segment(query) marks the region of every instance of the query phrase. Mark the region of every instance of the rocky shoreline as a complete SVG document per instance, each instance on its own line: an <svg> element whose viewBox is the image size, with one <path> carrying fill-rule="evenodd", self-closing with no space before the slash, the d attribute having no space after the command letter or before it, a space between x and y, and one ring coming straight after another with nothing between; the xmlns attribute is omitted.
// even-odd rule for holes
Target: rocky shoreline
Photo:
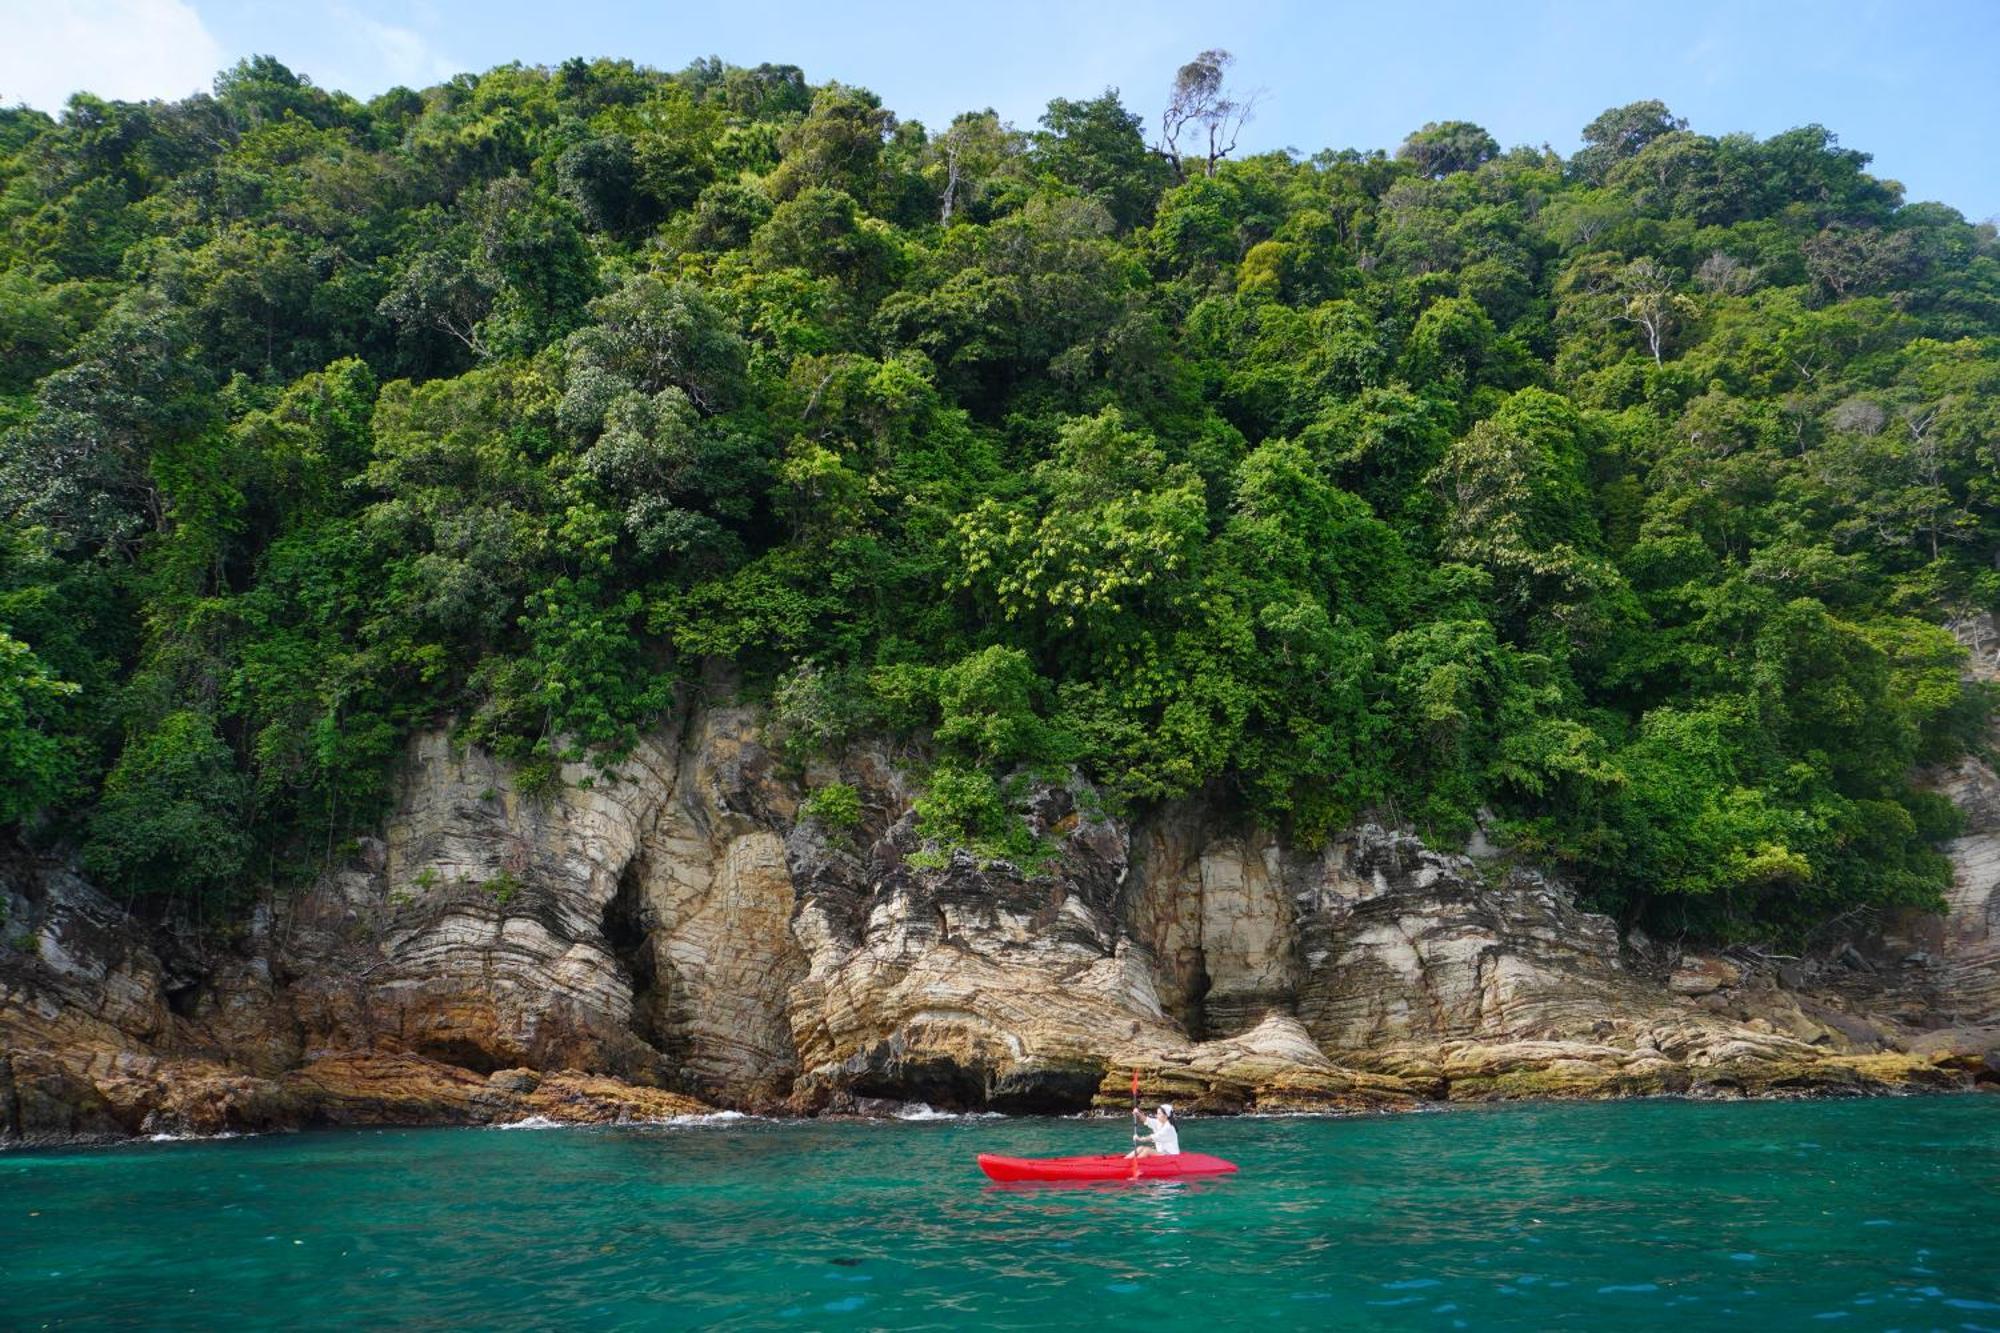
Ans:
<svg viewBox="0 0 2000 1333"><path fill-rule="evenodd" d="M555 795L528 797L504 764L432 732L412 741L393 816L343 864L224 944L142 927L64 865L17 858L0 867L0 1143L19 1144L344 1125L642 1121L726 1109L791 1115L850 1114L893 1103L1028 1113L1123 1107L1136 1068L1144 1096L1172 1098L1196 1113L1399 1110L1455 1102L1557 1097L1842 1095L2000 1087L2000 777L1975 760L1933 778L1968 813L1948 912L1894 922L1817 960L1681 954L1577 908L1559 882L1500 858L1445 854L1397 831L1366 823L1311 851L1231 821L1216 802L1180 801L1132 823L1105 816L1081 783L1036 787L1029 819L1059 852L1036 876L959 853L940 867L919 856L907 766L879 742L790 772L766 746L753 709L689 709L608 774L573 765ZM860 794L859 824L833 829L799 813L806 792L837 780Z"/></svg>

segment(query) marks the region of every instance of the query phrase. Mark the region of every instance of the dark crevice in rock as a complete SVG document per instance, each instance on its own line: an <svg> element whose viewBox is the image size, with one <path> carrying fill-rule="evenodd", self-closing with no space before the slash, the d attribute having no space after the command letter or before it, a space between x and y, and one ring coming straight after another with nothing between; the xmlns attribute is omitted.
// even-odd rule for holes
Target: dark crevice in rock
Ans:
<svg viewBox="0 0 2000 1333"><path fill-rule="evenodd" d="M616 892L606 906L603 919L603 938L629 979L632 990L632 1030L639 1039L662 1051L668 1047L661 1019L664 997L650 940L652 925L642 886L640 858L634 857L622 872Z"/></svg>
<svg viewBox="0 0 2000 1333"><path fill-rule="evenodd" d="M1195 957L1195 965L1185 991L1185 1027L1190 1039L1196 1042L1206 1040L1210 1035L1210 1026L1207 1008L1207 999L1213 983L1207 967L1205 953L1198 950Z"/></svg>
<svg viewBox="0 0 2000 1333"><path fill-rule="evenodd" d="M1010 1071L992 1082L987 1092L986 1103L991 1109L1016 1114L1069 1114L1089 1109L1108 1071L1103 1063L1087 1062L1071 1066L1033 1067Z"/></svg>
<svg viewBox="0 0 2000 1333"><path fill-rule="evenodd" d="M12 1058L0 1053L0 1107L4 1107L5 1117L0 1122L0 1139L20 1139L25 1132L19 1095L14 1076Z"/></svg>
<svg viewBox="0 0 2000 1333"><path fill-rule="evenodd" d="M489 1075L506 1066L506 1062L500 1060L478 1043L469 1040L449 1039L434 1039L417 1043L413 1053L446 1065L456 1066L483 1075Z"/></svg>
<svg viewBox="0 0 2000 1333"><path fill-rule="evenodd" d="M1049 1115L1079 1113L1090 1108L1108 1071L1102 1062L1086 1060L997 1069L982 1061L965 1062L946 1055L913 1057L899 1052L898 1043L891 1040L857 1056L844 1071L843 1096L896 1103L917 1102L950 1111L996 1110L1012 1114Z"/></svg>
<svg viewBox="0 0 2000 1333"><path fill-rule="evenodd" d="M184 980L177 983L170 982L163 989L167 1006L174 1015L181 1018L192 1018L196 1015L204 987L199 980Z"/></svg>
<svg viewBox="0 0 2000 1333"><path fill-rule="evenodd" d="M896 1057L882 1047L867 1053L848 1081L848 1089L857 1096L897 1101L919 1101L938 1108L955 1111L982 1109L987 1105L988 1074L984 1069L969 1068L947 1057L909 1059Z"/></svg>

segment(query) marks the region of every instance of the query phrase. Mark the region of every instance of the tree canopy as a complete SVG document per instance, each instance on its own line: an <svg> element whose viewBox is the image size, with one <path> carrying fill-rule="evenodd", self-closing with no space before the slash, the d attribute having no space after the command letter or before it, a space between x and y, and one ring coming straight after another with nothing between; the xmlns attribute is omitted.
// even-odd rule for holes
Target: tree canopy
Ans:
<svg viewBox="0 0 2000 1333"><path fill-rule="evenodd" d="M73 99L60 117L0 109L0 814L135 900L225 913L263 885L309 873L378 813L404 736L440 723L519 762L534 787L577 758L608 765L720 659L771 708L774 741L803 756L869 730L921 737L926 833L1033 864L1013 806L1023 774L1077 772L1127 811L1200 791L1309 844L1371 814L1451 842L1479 823L1629 921L1707 936L1800 933L1845 912L1936 902L1951 814L1912 775L1981 741L1987 708L1946 625L2000 603L2000 241L1942 204L1912 203L1823 127L1710 138L1655 101L1606 110L1574 157L1500 145L1467 121L1428 123L1386 152L1234 153L1248 99L1223 87L1227 52L1206 51L1173 76L1156 148L1116 91L1058 99L1027 129L975 109L936 130L898 117L867 90L709 60L670 74L615 60L501 68L359 103L260 57L180 103Z"/></svg>

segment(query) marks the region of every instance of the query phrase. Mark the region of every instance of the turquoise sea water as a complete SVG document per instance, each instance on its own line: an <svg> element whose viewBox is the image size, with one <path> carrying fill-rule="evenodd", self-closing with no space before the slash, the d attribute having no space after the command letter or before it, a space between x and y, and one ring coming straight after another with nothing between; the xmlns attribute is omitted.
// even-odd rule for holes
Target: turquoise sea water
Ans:
<svg viewBox="0 0 2000 1333"><path fill-rule="evenodd" d="M1206 1329L1249 1326L1390 1329L1701 1328L2000 1329L2000 1096L1823 1103L1541 1105L1374 1118L1189 1121L1183 1146L1238 1160L1242 1174L1206 1183L999 1188L976 1173L975 1151L1060 1154L1118 1149L1125 1130L1115 1122L983 1119L909 1123L732 1123L603 1129L362 1131L0 1155L0 1325L158 1328L1045 1328Z"/></svg>

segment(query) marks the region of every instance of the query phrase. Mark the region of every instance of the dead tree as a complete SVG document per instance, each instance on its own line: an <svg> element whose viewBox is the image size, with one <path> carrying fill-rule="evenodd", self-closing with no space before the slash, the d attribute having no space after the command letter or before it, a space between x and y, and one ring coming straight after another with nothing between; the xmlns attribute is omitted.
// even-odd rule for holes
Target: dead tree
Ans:
<svg viewBox="0 0 2000 1333"><path fill-rule="evenodd" d="M1188 179L1186 160L1193 156L1203 163L1205 175L1214 176L1218 163L1234 151L1241 130L1252 114L1261 94L1255 91L1238 98L1224 86L1225 73L1235 59L1227 50L1211 49L1202 52L1178 70L1168 103L1161 118L1161 140L1156 149L1171 165L1181 183Z"/></svg>

